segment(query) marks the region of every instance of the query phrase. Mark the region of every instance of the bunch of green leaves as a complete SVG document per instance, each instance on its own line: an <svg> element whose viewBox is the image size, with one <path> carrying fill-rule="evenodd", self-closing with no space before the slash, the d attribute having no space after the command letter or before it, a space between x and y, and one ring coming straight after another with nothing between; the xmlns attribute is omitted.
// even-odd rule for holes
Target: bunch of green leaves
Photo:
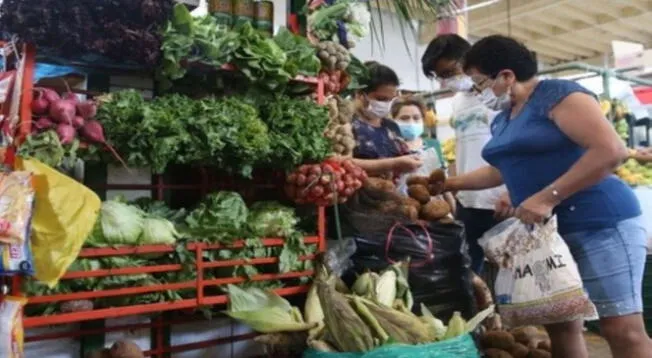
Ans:
<svg viewBox="0 0 652 358"><path fill-rule="evenodd" d="M321 67L321 63L312 44L306 38L294 34L286 28L281 28L275 36L274 40L279 47L284 51L287 58L285 65L285 70L293 77L298 75L311 76L317 76Z"/></svg>
<svg viewBox="0 0 652 358"><path fill-rule="evenodd" d="M368 83L369 79L369 72L367 66L355 56L351 54L350 57L351 60L347 69L347 73L350 77L350 81L344 93L340 94L343 96L352 95L356 92L364 88L366 83Z"/></svg>
<svg viewBox="0 0 652 358"><path fill-rule="evenodd" d="M79 148L79 140L75 139L71 144L66 145L62 145L55 131L53 130L48 130L43 132L29 135L18 149L18 155L24 158L32 158L54 168L61 167L65 169L69 169L73 167L77 157L77 151Z"/></svg>
<svg viewBox="0 0 652 358"><path fill-rule="evenodd" d="M328 109L309 100L291 98L287 96L280 95L260 99L259 104L260 116L269 128L272 152L268 159L268 164L284 169L291 169L303 163L312 162L321 162L330 152L330 144L323 134L328 122Z"/></svg>
<svg viewBox="0 0 652 358"><path fill-rule="evenodd" d="M186 234L188 237L197 241L203 241L225 243L230 243L237 239L242 238L246 233L246 227L248 215L248 209L243 199L238 193L225 191L209 194L185 219L187 225Z"/></svg>
<svg viewBox="0 0 652 358"><path fill-rule="evenodd" d="M199 62L217 67L221 66L230 60L230 56L238 42L235 34L221 30L213 16L193 17L186 6L178 3L174 8L173 14L164 31L161 49L162 53L161 63L157 74L159 79L164 81L164 85L169 85L168 81L182 78L187 72L187 62Z"/></svg>
<svg viewBox="0 0 652 358"><path fill-rule="evenodd" d="M254 107L236 98L215 99L207 98L198 101L178 94L165 95L148 102L136 91L129 90L115 93L99 107L97 117L102 123L107 137L113 145L125 158L130 167L150 167L153 173L162 173L169 164L200 164L215 165L222 169L248 177L259 160L266 157L270 151L270 140L265 123L260 120Z"/></svg>
<svg viewBox="0 0 652 358"><path fill-rule="evenodd" d="M186 122L186 128L192 139L184 147L179 154L179 163L200 163L210 165L215 165L232 173L236 173L246 177L250 177L253 169L260 159L267 157L270 151L270 139L266 125L260 119L255 108L236 98L229 97L222 99L206 98L199 101L189 100L188 106L193 106L195 109L191 115L184 118Z"/></svg>
<svg viewBox="0 0 652 358"><path fill-rule="evenodd" d="M252 82L270 90L276 90L287 84L293 76L285 70L285 68L288 57L278 44L271 38L267 37L259 31L253 28L250 22L246 22L237 27L234 31L238 36L238 40L240 44L233 53L232 64Z"/></svg>

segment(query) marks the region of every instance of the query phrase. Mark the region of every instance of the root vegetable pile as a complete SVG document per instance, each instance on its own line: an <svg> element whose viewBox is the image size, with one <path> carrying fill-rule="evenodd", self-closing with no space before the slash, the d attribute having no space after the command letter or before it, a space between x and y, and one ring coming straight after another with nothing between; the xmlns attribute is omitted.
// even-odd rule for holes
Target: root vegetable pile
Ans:
<svg viewBox="0 0 652 358"><path fill-rule="evenodd" d="M345 72L351 62L351 56L346 48L339 44L331 41L320 42L316 46L317 54L322 64L322 70L318 76L324 81L325 94L336 94L345 89L348 85L350 81L349 76Z"/></svg>
<svg viewBox="0 0 652 358"><path fill-rule="evenodd" d="M550 339L545 331L533 326L526 326L513 329L510 331L489 331L485 332L480 335L480 342L486 356L490 358L526 358L530 357L543 358L547 358L551 357L551 350Z"/></svg>
<svg viewBox="0 0 652 358"><path fill-rule="evenodd" d="M79 135L84 141L105 146L125 167L127 166L112 146L107 143L102 125L95 118L97 111L97 103L92 100L80 101L78 96L69 90L61 95L51 88L34 88L35 96L31 104L33 119L32 132L36 134L51 130L55 131L62 145L68 145L73 143Z"/></svg>
<svg viewBox="0 0 652 358"><path fill-rule="evenodd" d="M355 141L351 123L354 112L353 105L351 101L343 99L338 96L330 97L327 103L329 110L329 122L324 135L331 141L333 153L342 156L351 156L355 147Z"/></svg>
<svg viewBox="0 0 652 358"><path fill-rule="evenodd" d="M348 51L344 46L332 41L325 41L317 44L316 47L318 57L322 63L322 67L329 72L332 72L337 70L344 71L347 69L351 61L350 55Z"/></svg>
<svg viewBox="0 0 652 358"><path fill-rule="evenodd" d="M445 219L451 211L449 204L441 198L445 176L443 170L437 169L428 177L416 176L410 177L407 182L408 186L408 198L399 194L393 182L378 178L369 178L363 183L363 187L358 196L360 203L381 213L400 216L412 221L420 220L429 221L439 221Z"/></svg>
<svg viewBox="0 0 652 358"><path fill-rule="evenodd" d="M286 180L285 191L289 198L300 204L306 204L310 203L322 206L327 206L337 203L344 203L362 186L362 182L367 178L366 172L348 160L340 162L332 161L328 160L320 164L308 165L302 165L294 172L288 175Z"/></svg>

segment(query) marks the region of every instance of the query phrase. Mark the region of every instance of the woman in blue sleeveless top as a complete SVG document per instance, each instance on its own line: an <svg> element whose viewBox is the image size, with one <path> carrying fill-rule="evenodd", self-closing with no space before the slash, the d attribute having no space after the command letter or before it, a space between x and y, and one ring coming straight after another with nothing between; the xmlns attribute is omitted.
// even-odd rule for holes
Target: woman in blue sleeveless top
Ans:
<svg viewBox="0 0 652 358"><path fill-rule="evenodd" d="M627 150L611 125L604 117L594 94L570 80L540 80L536 77L537 63L532 53L523 45L510 38L496 35L479 40L467 53L464 66L465 72L470 75L485 102L503 110L491 124L492 138L483 149L482 155L490 165L462 176L449 178L447 190L479 190L506 184L515 216L527 224L541 222L553 214L557 215L559 232L567 243L578 265L585 288L598 310L602 335L607 339L614 357L636 358L652 356L652 344L646 333L642 313L642 280L646 257L646 233L641 221L641 208L632 190L611 173L627 156ZM548 325L554 357L572 358L588 356L583 336L583 321Z"/></svg>

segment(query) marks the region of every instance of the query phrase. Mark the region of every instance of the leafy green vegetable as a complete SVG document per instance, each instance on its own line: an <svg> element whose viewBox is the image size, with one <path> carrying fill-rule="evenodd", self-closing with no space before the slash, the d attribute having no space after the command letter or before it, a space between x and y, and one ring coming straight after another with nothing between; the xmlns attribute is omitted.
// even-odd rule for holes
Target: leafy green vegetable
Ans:
<svg viewBox="0 0 652 358"><path fill-rule="evenodd" d="M286 169L290 169L307 162L319 162L326 158L330 151L330 144L323 134L328 122L328 109L311 101L300 99L295 99L282 95L262 99L259 107L261 118L267 123L271 139L271 154L268 159L269 164Z"/></svg>
<svg viewBox="0 0 652 358"><path fill-rule="evenodd" d="M318 74L321 67L321 63L312 44L306 38L294 34L286 28L281 28L275 36L274 40L279 47L285 52L287 59L285 66L285 70L293 77L298 75L315 76Z"/></svg>
<svg viewBox="0 0 652 358"><path fill-rule="evenodd" d="M247 222L248 210L244 201L238 193L223 191L217 193L209 194L186 218L187 230L187 234L195 240L230 243L237 239L240 239Z"/></svg>
<svg viewBox="0 0 652 358"><path fill-rule="evenodd" d="M170 245L175 243L179 235L174 226L171 222L165 219L157 218L146 218L143 223L143 230L142 237L140 241L143 244L166 244Z"/></svg>
<svg viewBox="0 0 652 358"><path fill-rule="evenodd" d="M102 204L99 219L103 236L107 243L117 245L121 244L128 245L134 245L138 243L143 230L144 213L136 207L125 204L115 201L107 201Z"/></svg>
<svg viewBox="0 0 652 358"><path fill-rule="evenodd" d="M254 166L271 151L267 127L260 119L255 108L236 98L193 100L188 97L176 94L159 97L150 102L145 102L137 92L130 90L112 94L108 100L99 107L97 117L102 123L107 137L118 151L122 153L129 165L135 167L150 167L154 173L162 173L169 164L198 164L215 165L230 172L249 177Z"/></svg>
<svg viewBox="0 0 652 358"><path fill-rule="evenodd" d="M55 131L49 130L40 133L27 136L26 140L22 143L18 149L18 155L25 158L33 158L41 162L54 168L62 167L66 169L72 168L77 158L77 151L79 147L79 142L76 138L70 145L62 145Z"/></svg>
<svg viewBox="0 0 652 358"><path fill-rule="evenodd" d="M296 226L299 221L295 214L293 209L275 202L258 202L251 205L248 221L253 234L260 237L283 237L288 236L296 231Z"/></svg>

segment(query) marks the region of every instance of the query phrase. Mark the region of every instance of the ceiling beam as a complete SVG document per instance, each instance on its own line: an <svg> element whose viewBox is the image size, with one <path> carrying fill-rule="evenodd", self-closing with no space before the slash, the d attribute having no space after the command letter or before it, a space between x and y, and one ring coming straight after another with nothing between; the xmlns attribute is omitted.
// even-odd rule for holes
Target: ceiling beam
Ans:
<svg viewBox="0 0 652 358"><path fill-rule="evenodd" d="M534 41L539 41L545 39L558 39L573 36L577 32L585 32L590 30L599 29L603 25L612 23L615 24L621 21L626 21L631 18L646 16L646 12L637 11L635 14L629 13L627 16L616 19L609 16L597 16L596 22L588 24L583 22L576 22L571 25L571 29L567 30L552 31L546 35L538 36L532 39ZM584 11L581 9L577 9L578 12Z"/></svg>
<svg viewBox="0 0 652 358"><path fill-rule="evenodd" d="M512 36L519 41L523 42L531 50L536 52L541 55L545 55L549 57L554 61L571 60L579 56L573 52L567 51L544 44L540 43L533 43L529 41L528 34L521 31L513 32ZM497 34L503 34L499 32L491 29L487 29L479 31L474 31L473 35L481 37Z"/></svg>
<svg viewBox="0 0 652 358"><path fill-rule="evenodd" d="M506 6L498 12L492 10L496 6L491 6L475 11L469 12L469 28L473 30L481 30L497 26L508 22L520 19L526 16L530 16L556 7L575 0L561 0L557 1L543 0L532 0L528 1L524 1L522 5L513 6L510 10L511 17L508 20Z"/></svg>
<svg viewBox="0 0 652 358"><path fill-rule="evenodd" d="M566 22L559 19L546 16L541 16L537 17L527 18L525 22L519 24L515 24L517 27L526 29L532 32L545 35L549 32L544 30L550 26L553 32L555 28L559 28L563 30L570 30L571 26ZM595 41L594 39L588 38L591 35L584 36L580 33L573 36L564 37L563 42L579 48L599 53L603 52L609 47L610 41ZM538 23L543 25L533 25ZM556 40L554 42L560 42L562 41Z"/></svg>

